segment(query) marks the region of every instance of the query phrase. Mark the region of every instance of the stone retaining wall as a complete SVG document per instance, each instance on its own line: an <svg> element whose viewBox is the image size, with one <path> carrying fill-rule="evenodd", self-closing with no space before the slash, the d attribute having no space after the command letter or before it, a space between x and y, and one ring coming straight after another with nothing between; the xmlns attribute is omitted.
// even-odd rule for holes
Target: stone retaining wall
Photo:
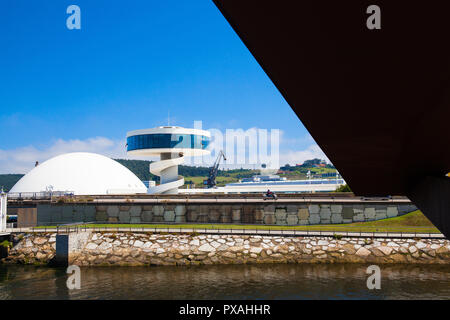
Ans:
<svg viewBox="0 0 450 320"><path fill-rule="evenodd" d="M38 264L48 264L55 257L56 249L56 233L23 233L21 234L11 236L11 240L14 246L9 251L7 257L1 260L2 263Z"/></svg>
<svg viewBox="0 0 450 320"><path fill-rule="evenodd" d="M439 239L388 239L313 237L289 237L267 236L173 234L131 233L122 232L115 233L93 232L84 238L84 248L79 246L69 254L69 263L82 266L127 265L186 265L209 264L281 263L385 263L450 264L450 241ZM14 245L8 257L2 262L17 263L47 263L52 260L55 254L55 233L15 235Z"/></svg>
<svg viewBox="0 0 450 320"><path fill-rule="evenodd" d="M313 204L301 203L288 204L269 202L265 204L178 204L138 205L134 204L126 205L67 205L37 205L37 225L50 225L58 223L85 222L112 223L156 223L160 222L175 223L225 223L283 225L300 225L333 224L372 221L402 215L418 209L412 204L350 204L328 203Z"/></svg>

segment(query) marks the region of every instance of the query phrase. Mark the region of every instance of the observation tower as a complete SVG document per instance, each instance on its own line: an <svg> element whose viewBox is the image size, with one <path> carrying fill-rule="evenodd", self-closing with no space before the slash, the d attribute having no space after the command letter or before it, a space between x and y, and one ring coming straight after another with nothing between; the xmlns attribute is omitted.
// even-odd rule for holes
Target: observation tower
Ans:
<svg viewBox="0 0 450 320"><path fill-rule="evenodd" d="M140 156L160 156L160 161L150 163L150 173L160 176L160 185L148 189L148 194L177 194L180 186L184 185L184 178L178 175L178 165L184 163L184 157L189 156L201 156L206 155L210 152L207 148L209 144L211 135L208 131L197 129L193 129L174 126L162 126L154 128L131 131L127 133L127 153L131 155Z"/></svg>

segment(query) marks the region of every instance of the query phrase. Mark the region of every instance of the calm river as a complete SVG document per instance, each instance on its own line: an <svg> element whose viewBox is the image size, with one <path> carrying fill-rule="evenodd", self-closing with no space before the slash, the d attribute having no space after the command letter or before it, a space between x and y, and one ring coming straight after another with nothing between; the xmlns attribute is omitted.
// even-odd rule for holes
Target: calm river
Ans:
<svg viewBox="0 0 450 320"><path fill-rule="evenodd" d="M81 269L81 290L68 290L66 286L67 275L64 269L59 269L44 267L5 265L0 266L0 299L450 299L450 266L415 266L409 265L381 266L381 290L368 290L366 284L366 265L344 264L320 265L285 264L281 265L231 265L183 267L98 267Z"/></svg>

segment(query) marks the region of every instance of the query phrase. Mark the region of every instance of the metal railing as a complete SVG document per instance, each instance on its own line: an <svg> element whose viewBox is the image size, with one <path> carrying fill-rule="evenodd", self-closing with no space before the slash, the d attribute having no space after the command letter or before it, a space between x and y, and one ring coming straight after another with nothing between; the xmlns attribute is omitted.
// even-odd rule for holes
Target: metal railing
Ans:
<svg viewBox="0 0 450 320"><path fill-rule="evenodd" d="M445 239L444 235L440 233L428 232L429 227L414 227L415 231L409 231L410 227L365 227L363 231L359 226L347 226L343 231L338 227L334 230L319 230L307 230L295 229L296 226L288 226L252 224L235 224L231 227L225 224L197 223L191 227L188 223L141 223L142 226L136 226L140 224L115 223L113 224L106 222L78 222L68 224L66 223L46 226L10 229L9 232L49 232L64 233L88 231L99 232L142 232L165 233L190 233L213 234L237 234L260 235L299 236L316 236L349 237L384 238L436 238ZM419 232L421 228L424 232Z"/></svg>
<svg viewBox="0 0 450 320"><path fill-rule="evenodd" d="M56 233L59 234L65 234L73 232L80 232L89 230L87 228L88 224L92 224L93 223L76 222L74 223L70 223L57 225L56 228ZM35 229L37 228L32 228Z"/></svg>
<svg viewBox="0 0 450 320"><path fill-rule="evenodd" d="M49 192L45 191L43 192L28 192L12 193L8 193L8 199L11 200L50 200L54 197L71 197L75 196L73 191L55 191Z"/></svg>
<svg viewBox="0 0 450 320"><path fill-rule="evenodd" d="M256 193L230 193L226 194L222 193L179 194L171 195L151 195L147 194L129 195L91 195L92 198L100 200L116 200L127 199L131 200L138 199L160 200L179 199L232 199L236 198L245 199L262 199L261 191ZM290 199L294 198L305 199L319 199L323 198L336 199L354 199L364 201L377 201L388 202L398 200L404 200L408 198L400 196L372 197L362 197L356 196L352 193L330 193L326 192L316 193L286 193L278 192L276 196L280 199ZM36 200L48 200L53 198L62 197L85 198L85 196L75 196L73 191L55 191L49 192L46 191L42 192L7 193L10 200L23 200L27 199Z"/></svg>

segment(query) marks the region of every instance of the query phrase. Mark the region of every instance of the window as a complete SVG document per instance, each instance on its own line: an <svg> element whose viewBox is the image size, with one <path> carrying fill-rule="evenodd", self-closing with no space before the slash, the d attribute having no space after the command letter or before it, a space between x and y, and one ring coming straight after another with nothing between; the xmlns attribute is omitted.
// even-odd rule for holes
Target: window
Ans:
<svg viewBox="0 0 450 320"><path fill-rule="evenodd" d="M193 135L183 134L149 134L145 135L140 135L132 136L127 138L128 151L143 149L170 148L181 148L202 149L206 149L208 146L210 141L208 137L204 136Z"/></svg>

